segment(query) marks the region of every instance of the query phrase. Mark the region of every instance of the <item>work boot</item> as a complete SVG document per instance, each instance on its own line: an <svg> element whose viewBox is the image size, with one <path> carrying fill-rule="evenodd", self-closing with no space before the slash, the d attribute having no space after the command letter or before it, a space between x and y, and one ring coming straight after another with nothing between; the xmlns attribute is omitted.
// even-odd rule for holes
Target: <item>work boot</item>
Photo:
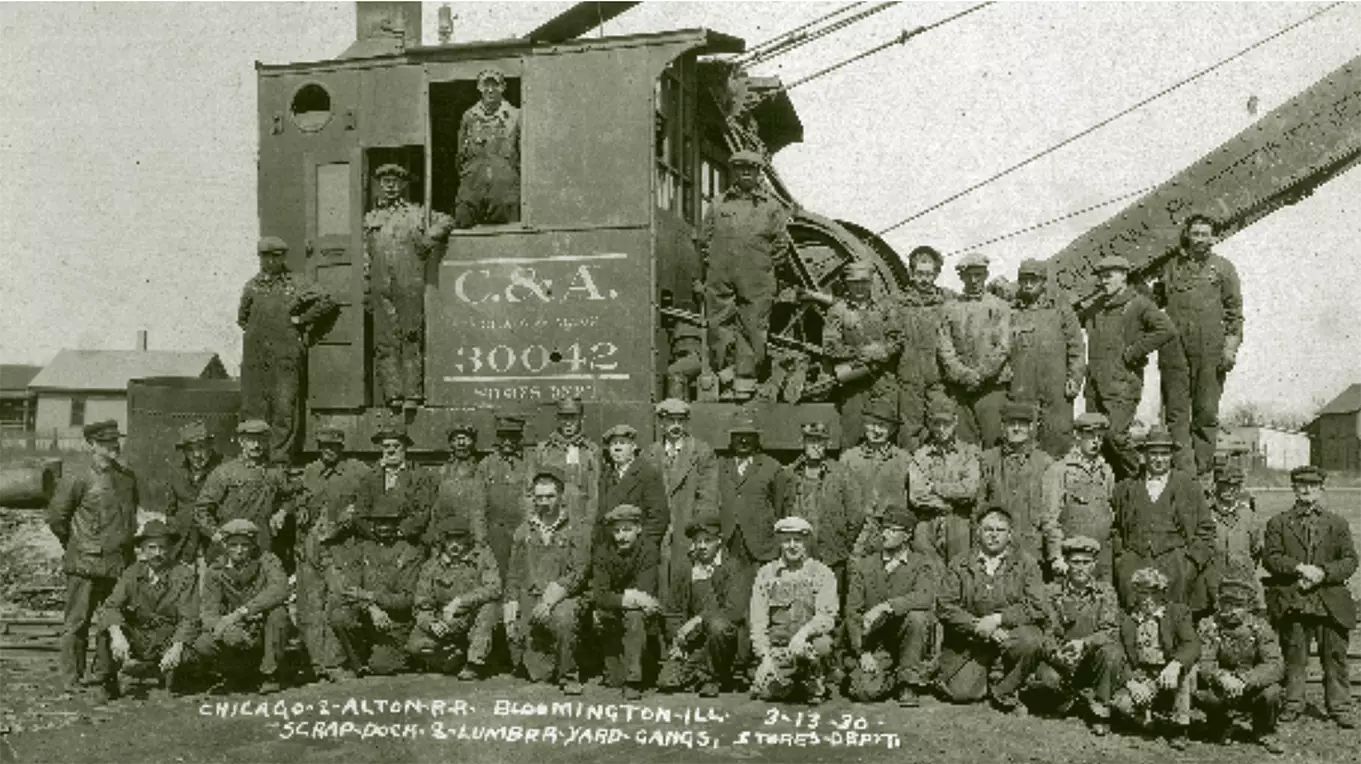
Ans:
<svg viewBox="0 0 1361 764"><path fill-rule="evenodd" d="M642 700L642 692L637 683L631 682L627 682L623 689L623 697L625 701L633 702Z"/></svg>
<svg viewBox="0 0 1361 764"><path fill-rule="evenodd" d="M1090 731L1094 736L1101 737L1107 736L1110 732L1110 725L1107 719L1101 719L1091 721L1089 727Z"/></svg>
<svg viewBox="0 0 1361 764"><path fill-rule="evenodd" d="M578 679L568 679L561 682L561 687L564 694L570 696L580 696L583 692L583 685Z"/></svg>
<svg viewBox="0 0 1361 764"><path fill-rule="evenodd" d="M344 667L332 667L324 670L324 674L330 682L338 684L355 681L358 678L356 672Z"/></svg>
<svg viewBox="0 0 1361 764"><path fill-rule="evenodd" d="M1256 742L1271 755L1279 755L1283 754L1285 749L1275 736L1271 734L1263 734L1258 736Z"/></svg>
<svg viewBox="0 0 1361 764"><path fill-rule="evenodd" d="M1298 720L1301 713L1298 707L1287 706L1280 713L1278 717L1278 723L1290 723Z"/></svg>
<svg viewBox="0 0 1361 764"><path fill-rule="evenodd" d="M822 676L816 676L807 680L805 685L806 695L806 701L808 705L813 706L821 705L827 698L826 684Z"/></svg>
<svg viewBox="0 0 1361 764"><path fill-rule="evenodd" d="M698 696L704 698L715 698L719 697L720 692L718 683L710 680L703 683L699 689Z"/></svg>
<svg viewBox="0 0 1361 764"><path fill-rule="evenodd" d="M915 708L920 706L920 701L916 689L905 684L899 691L897 695L897 702L900 708Z"/></svg>
<svg viewBox="0 0 1361 764"><path fill-rule="evenodd" d="M480 664L468 663L462 669L457 676L458 681L474 681L482 678L483 674L482 668Z"/></svg>
<svg viewBox="0 0 1361 764"><path fill-rule="evenodd" d="M116 677L107 680L91 689L90 696L95 705L104 705L121 697L121 689Z"/></svg>
<svg viewBox="0 0 1361 764"><path fill-rule="evenodd" d="M1185 751L1189 743L1186 726L1181 725L1177 725L1177 728L1169 733L1167 739L1168 744L1173 750L1180 751Z"/></svg>
<svg viewBox="0 0 1361 764"><path fill-rule="evenodd" d="M1357 722L1354 716L1344 712L1334 713L1332 718L1339 728L1351 730L1357 728Z"/></svg>
<svg viewBox="0 0 1361 764"><path fill-rule="evenodd" d="M271 675L266 675L262 680L258 692L262 695L267 695L277 693L282 689L281 684Z"/></svg>

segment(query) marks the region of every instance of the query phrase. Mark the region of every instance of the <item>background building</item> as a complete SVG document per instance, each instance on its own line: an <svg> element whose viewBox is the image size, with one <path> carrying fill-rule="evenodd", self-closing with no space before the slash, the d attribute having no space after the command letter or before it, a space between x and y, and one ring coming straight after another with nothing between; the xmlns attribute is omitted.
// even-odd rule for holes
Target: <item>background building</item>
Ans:
<svg viewBox="0 0 1361 764"><path fill-rule="evenodd" d="M1319 411L1315 418L1306 428L1310 441L1310 463L1331 471L1361 472L1361 382L1349 387Z"/></svg>
<svg viewBox="0 0 1361 764"><path fill-rule="evenodd" d="M31 381L41 370L41 366L12 364L0 364L0 428L8 432L24 432L32 429L36 410L34 397L29 388Z"/></svg>

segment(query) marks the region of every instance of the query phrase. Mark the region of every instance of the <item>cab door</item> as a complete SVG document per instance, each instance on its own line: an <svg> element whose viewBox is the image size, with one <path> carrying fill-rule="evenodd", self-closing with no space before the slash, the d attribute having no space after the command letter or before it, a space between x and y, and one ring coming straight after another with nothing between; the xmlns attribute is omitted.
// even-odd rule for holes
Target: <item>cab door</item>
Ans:
<svg viewBox="0 0 1361 764"><path fill-rule="evenodd" d="M334 319L318 329L309 353L307 373L307 402L309 409L361 409L368 401L363 304L362 161L358 139L358 77L354 71L319 69L308 71L261 71L259 88L261 123L259 170L259 206L262 234L283 236L290 246L289 268L312 279L330 294L340 308Z"/></svg>

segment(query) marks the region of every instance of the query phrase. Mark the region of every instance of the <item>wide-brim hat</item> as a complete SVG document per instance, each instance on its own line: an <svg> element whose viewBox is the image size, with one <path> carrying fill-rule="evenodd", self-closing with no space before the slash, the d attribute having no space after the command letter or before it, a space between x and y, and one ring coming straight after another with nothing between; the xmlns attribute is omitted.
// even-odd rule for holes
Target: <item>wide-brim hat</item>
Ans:
<svg viewBox="0 0 1361 764"><path fill-rule="evenodd" d="M1326 472L1321 468L1310 465L1294 468L1290 474L1292 483L1305 484L1323 484L1326 479Z"/></svg>
<svg viewBox="0 0 1361 764"><path fill-rule="evenodd" d="M1138 448L1143 449L1162 448L1175 449L1176 443L1166 428L1161 426L1155 426L1149 430L1145 436L1138 443Z"/></svg>
<svg viewBox="0 0 1361 764"><path fill-rule="evenodd" d="M179 535L163 521L158 519L151 519L144 523L138 530L134 536L134 543L139 544L146 540L155 538L170 539Z"/></svg>

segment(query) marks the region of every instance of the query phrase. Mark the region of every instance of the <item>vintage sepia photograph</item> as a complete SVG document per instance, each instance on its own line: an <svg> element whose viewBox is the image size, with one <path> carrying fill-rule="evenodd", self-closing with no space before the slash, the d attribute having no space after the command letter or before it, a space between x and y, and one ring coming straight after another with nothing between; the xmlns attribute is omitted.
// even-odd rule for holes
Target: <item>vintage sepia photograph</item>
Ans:
<svg viewBox="0 0 1361 764"><path fill-rule="evenodd" d="M0 2L0 764L11 762L627 762L1203 764L1357 761L1361 730L1361 2Z"/></svg>

